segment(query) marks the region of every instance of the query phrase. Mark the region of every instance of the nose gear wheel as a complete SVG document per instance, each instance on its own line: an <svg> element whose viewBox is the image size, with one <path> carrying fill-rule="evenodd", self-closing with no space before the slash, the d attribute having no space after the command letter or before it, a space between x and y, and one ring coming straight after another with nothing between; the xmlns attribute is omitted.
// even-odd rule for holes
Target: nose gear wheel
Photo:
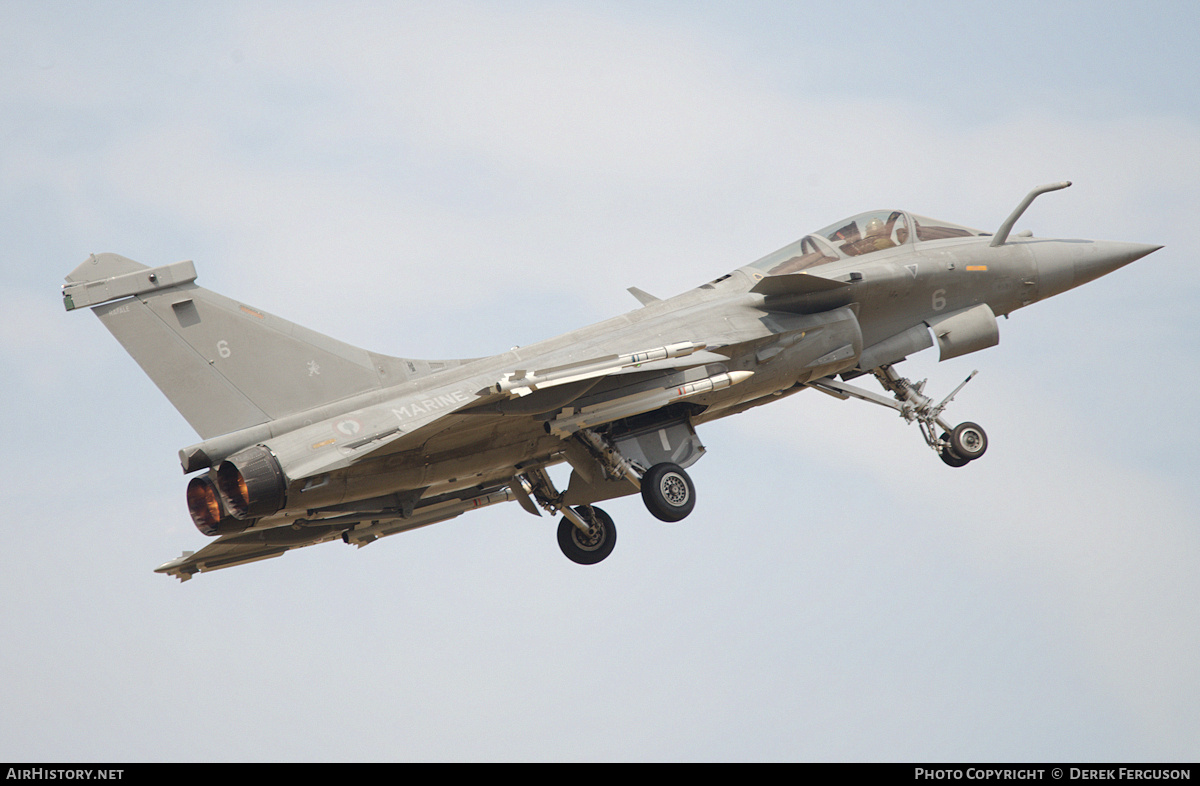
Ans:
<svg viewBox="0 0 1200 786"><path fill-rule="evenodd" d="M917 423L927 444L948 466L961 467L981 457L989 445L986 433L978 424L967 422L952 427L941 418L942 412L958 393L978 372L974 371L942 401L935 405L932 399L924 395L925 380L916 384L896 374L891 365L882 365L871 372L885 389L894 396L894 400L828 377L809 383L809 386L840 399L855 398L897 410L908 423Z"/></svg>

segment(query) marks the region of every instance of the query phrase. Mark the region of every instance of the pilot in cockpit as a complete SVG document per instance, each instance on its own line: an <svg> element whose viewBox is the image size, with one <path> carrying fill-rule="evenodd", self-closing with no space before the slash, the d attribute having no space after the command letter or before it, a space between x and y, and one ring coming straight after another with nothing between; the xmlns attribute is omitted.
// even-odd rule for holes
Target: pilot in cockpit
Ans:
<svg viewBox="0 0 1200 786"><path fill-rule="evenodd" d="M877 217L873 217L866 223L863 241L860 241L861 253L868 253L893 247L897 244L890 237L889 226Z"/></svg>

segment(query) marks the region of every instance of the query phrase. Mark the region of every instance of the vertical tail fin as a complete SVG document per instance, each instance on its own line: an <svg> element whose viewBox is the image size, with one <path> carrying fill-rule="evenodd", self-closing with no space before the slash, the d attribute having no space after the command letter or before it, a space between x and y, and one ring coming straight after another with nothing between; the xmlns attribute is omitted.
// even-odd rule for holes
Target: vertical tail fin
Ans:
<svg viewBox="0 0 1200 786"><path fill-rule="evenodd" d="M201 437L207 439L370 390L398 383L443 365L377 355L330 338L195 285L195 267L187 261L152 269L114 253L94 255L68 275L62 292L68 311L88 305Z"/></svg>

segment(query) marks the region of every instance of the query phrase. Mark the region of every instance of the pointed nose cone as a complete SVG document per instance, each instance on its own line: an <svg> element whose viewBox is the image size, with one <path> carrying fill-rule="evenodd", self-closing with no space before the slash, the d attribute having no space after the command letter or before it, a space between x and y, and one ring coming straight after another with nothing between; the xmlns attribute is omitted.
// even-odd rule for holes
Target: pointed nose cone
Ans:
<svg viewBox="0 0 1200 786"><path fill-rule="evenodd" d="M1084 254L1075 260L1074 268L1075 276L1075 286L1079 286L1116 270L1161 248L1163 246L1132 243L1097 241L1086 248Z"/></svg>
<svg viewBox="0 0 1200 786"><path fill-rule="evenodd" d="M1114 271L1161 248L1157 245L1104 241L1070 240L1053 240L1030 244L1035 256L1039 274L1038 299L1044 299L1096 279Z"/></svg>

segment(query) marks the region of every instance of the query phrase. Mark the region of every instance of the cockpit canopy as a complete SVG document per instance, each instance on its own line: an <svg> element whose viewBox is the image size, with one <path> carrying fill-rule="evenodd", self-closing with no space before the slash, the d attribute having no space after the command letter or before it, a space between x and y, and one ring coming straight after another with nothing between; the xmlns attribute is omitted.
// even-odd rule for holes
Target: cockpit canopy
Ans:
<svg viewBox="0 0 1200 786"><path fill-rule="evenodd" d="M791 273L851 257L861 256L910 243L986 235L990 234L973 229L900 211L883 211L863 213L835 223L749 265L768 275Z"/></svg>

